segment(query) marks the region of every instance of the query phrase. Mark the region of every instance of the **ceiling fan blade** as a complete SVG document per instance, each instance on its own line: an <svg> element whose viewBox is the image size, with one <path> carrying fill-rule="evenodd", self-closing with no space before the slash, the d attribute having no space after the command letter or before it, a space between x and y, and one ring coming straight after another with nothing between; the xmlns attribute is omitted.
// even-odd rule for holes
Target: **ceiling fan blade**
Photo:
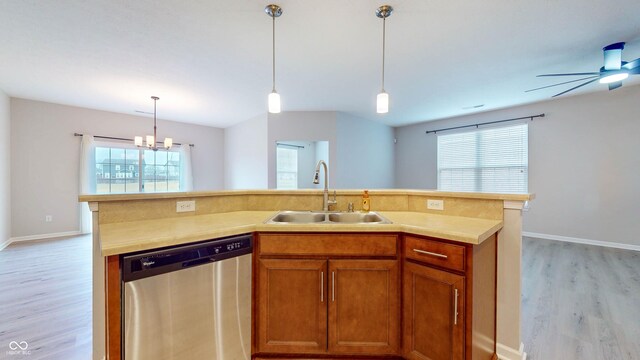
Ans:
<svg viewBox="0 0 640 360"><path fill-rule="evenodd" d="M623 42L616 43L603 47L604 57L604 70L620 70L622 63L622 51L624 48L625 43Z"/></svg>
<svg viewBox="0 0 640 360"><path fill-rule="evenodd" d="M549 74L537 75L537 77L545 77L564 76L577 76L594 75L598 75L601 73L597 72L584 72L582 73L569 73L553 74Z"/></svg>
<svg viewBox="0 0 640 360"><path fill-rule="evenodd" d="M628 70L630 74L639 74L640 72L640 58L639 58L627 63L622 67Z"/></svg>
<svg viewBox="0 0 640 360"><path fill-rule="evenodd" d="M579 88L583 86L587 85L594 82L598 80L598 78L591 80L581 84L572 88L557 94L552 96L552 97L556 97L564 94Z"/></svg>
<svg viewBox="0 0 640 360"><path fill-rule="evenodd" d="M543 89L557 86L575 82L581 81L594 78L599 76L595 75L597 76L591 76L579 79L563 82L551 85L541 87L527 90L524 92L529 92Z"/></svg>
<svg viewBox="0 0 640 360"><path fill-rule="evenodd" d="M609 83L608 86L609 90L613 90L618 88L622 86L622 81L617 81L619 82Z"/></svg>

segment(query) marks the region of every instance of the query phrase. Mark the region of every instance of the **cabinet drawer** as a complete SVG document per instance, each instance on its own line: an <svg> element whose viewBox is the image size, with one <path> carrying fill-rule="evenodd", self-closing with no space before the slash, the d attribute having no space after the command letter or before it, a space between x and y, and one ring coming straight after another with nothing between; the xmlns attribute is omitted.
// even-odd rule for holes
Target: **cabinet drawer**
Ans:
<svg viewBox="0 0 640 360"><path fill-rule="evenodd" d="M263 233L259 235L257 243L259 255L293 255L338 256L397 256L397 242L398 236L394 234L279 234Z"/></svg>
<svg viewBox="0 0 640 360"><path fill-rule="evenodd" d="M465 271L465 246L451 244L437 241L407 236L406 235L404 245L405 258L416 260L421 262L459 271Z"/></svg>

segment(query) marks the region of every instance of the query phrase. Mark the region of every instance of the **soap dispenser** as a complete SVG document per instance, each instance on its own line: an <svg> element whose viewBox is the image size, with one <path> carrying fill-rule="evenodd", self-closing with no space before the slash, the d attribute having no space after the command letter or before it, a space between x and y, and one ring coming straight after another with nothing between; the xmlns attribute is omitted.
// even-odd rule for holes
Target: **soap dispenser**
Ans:
<svg viewBox="0 0 640 360"><path fill-rule="evenodd" d="M369 212L370 210L370 199L369 195L368 190L364 190L364 192L362 198L362 211L365 212Z"/></svg>

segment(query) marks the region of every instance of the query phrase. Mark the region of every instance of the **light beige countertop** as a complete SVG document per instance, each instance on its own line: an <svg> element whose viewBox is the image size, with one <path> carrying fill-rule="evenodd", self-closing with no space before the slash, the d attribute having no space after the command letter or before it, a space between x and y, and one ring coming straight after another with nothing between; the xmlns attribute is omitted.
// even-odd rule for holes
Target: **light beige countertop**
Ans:
<svg viewBox="0 0 640 360"><path fill-rule="evenodd" d="M401 232L411 234L429 236L472 244L479 244L503 227L503 222L498 220L402 211L383 211L379 213L394 223L390 224L264 224L277 211L234 211L230 212L203 215L102 224L99 228L99 232L102 256L107 256L182 244L215 238L257 231L262 232Z"/></svg>

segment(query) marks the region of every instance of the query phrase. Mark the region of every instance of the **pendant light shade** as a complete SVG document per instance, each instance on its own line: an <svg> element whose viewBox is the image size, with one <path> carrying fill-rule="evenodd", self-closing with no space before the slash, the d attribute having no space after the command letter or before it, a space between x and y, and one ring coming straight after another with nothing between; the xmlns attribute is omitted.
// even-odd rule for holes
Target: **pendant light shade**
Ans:
<svg viewBox="0 0 640 360"><path fill-rule="evenodd" d="M377 95L377 113L384 114L384 113L388 113L389 109L389 94L383 91Z"/></svg>
<svg viewBox="0 0 640 360"><path fill-rule="evenodd" d="M283 11L281 7L274 4L270 4L265 7L266 14L272 18L272 92L268 96L268 109L269 113L281 113L281 106L280 95L277 93L275 85L275 71L276 67L275 50L275 18L281 16Z"/></svg>
<svg viewBox="0 0 640 360"><path fill-rule="evenodd" d="M280 113L281 111L281 107L280 96L274 89L268 96L268 109L269 113Z"/></svg>
<svg viewBox="0 0 640 360"><path fill-rule="evenodd" d="M388 113L389 109L389 94L385 91L384 87L385 75L385 61L386 39L386 18L390 16L393 11L392 7L388 5L384 5L379 7L376 11L376 16L383 19L383 30L382 53L382 83L381 92L377 96L376 107L377 113L383 114Z"/></svg>

